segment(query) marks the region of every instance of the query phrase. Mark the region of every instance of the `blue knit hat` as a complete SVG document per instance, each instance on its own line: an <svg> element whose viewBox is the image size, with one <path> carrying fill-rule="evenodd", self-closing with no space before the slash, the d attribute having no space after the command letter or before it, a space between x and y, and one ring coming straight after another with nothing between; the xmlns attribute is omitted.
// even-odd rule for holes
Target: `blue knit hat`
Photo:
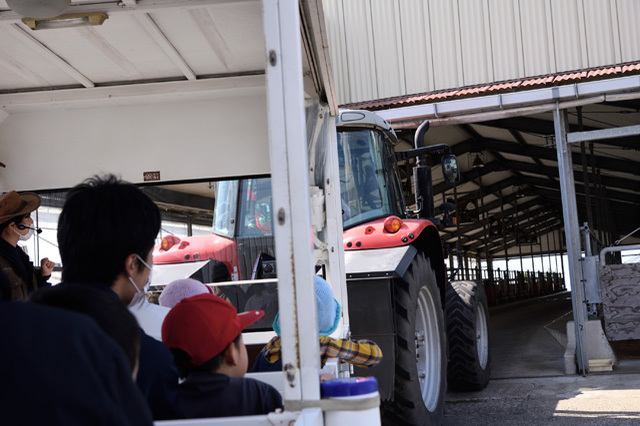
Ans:
<svg viewBox="0 0 640 426"><path fill-rule="evenodd" d="M340 305L334 297L330 286L327 281L316 274L315 279L316 298L319 335L328 335L335 331L338 325L340 317L341 309ZM273 330L280 336L279 317L278 312L273 323Z"/></svg>

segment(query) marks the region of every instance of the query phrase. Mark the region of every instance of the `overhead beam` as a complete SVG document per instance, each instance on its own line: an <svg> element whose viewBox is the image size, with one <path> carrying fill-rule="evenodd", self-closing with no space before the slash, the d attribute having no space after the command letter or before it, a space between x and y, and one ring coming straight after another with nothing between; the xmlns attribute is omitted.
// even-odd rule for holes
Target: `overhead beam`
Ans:
<svg viewBox="0 0 640 426"><path fill-rule="evenodd" d="M632 193L614 190L609 188L607 191L607 199L618 201L622 203L627 203L631 206L636 206L637 193ZM549 179L527 176L522 178L527 184L531 186L549 188L555 190L560 191L560 182L555 180L551 182ZM576 193L584 195L584 185L581 183L576 183Z"/></svg>
<svg viewBox="0 0 640 426"><path fill-rule="evenodd" d="M45 46L16 24L10 24L5 27L9 32L22 41L29 47L54 65L60 70L87 88L92 88L96 85L76 69Z"/></svg>
<svg viewBox="0 0 640 426"><path fill-rule="evenodd" d="M594 141L599 140L612 139L624 137L630 137L640 135L640 125L629 126L617 127L606 129L585 131L568 133L567 136L567 143L573 143Z"/></svg>
<svg viewBox="0 0 640 426"><path fill-rule="evenodd" d="M484 138L477 143L485 149L489 149L505 153L528 157L535 157L551 161L557 162L557 156L555 150L547 148L529 145L525 147L515 143L486 138ZM637 162L628 160L622 160L614 158L598 156L594 156L595 164L596 168L604 169L619 172L629 173L635 175L640 175L640 169ZM581 165L581 154L573 151L571 154L574 166Z"/></svg>
<svg viewBox="0 0 640 426"><path fill-rule="evenodd" d="M539 166L536 164L513 160L505 160L504 167L508 169L514 169L531 174L545 176L554 176L558 168L544 165ZM617 177L601 176L600 183L605 186L614 187L636 191L640 194L640 180L634 180ZM574 171L574 178L576 182L580 182L582 178L582 172Z"/></svg>
<svg viewBox="0 0 640 426"><path fill-rule="evenodd" d="M611 211L615 219L617 226L621 229L621 233L624 234L623 228L629 230L626 232L633 230L640 214L640 205L629 202L622 203L615 200L608 200L608 207ZM538 191L546 197L552 205L560 205L562 193L559 191L543 188L538 188ZM578 211L578 215L581 223L586 221L586 211L584 208L584 197L581 194L577 195Z"/></svg>
<svg viewBox="0 0 640 426"><path fill-rule="evenodd" d="M539 235L545 235L549 233L557 230L562 229L563 225L561 221L554 220L550 220L543 225L539 230ZM520 244L516 241L510 238L506 245L507 251L511 248ZM490 250L490 254L495 255L499 255L505 251L503 246L502 248ZM538 255L545 254L555 251L547 250L545 253L541 250L537 252ZM526 243L525 246L530 244Z"/></svg>
<svg viewBox="0 0 640 426"><path fill-rule="evenodd" d="M121 2L115 1L108 3L82 4L72 4L64 14L82 14L100 12L105 12L110 15L124 13L143 13L154 12L178 8L183 9L189 9L232 4L252 4L259 8L261 4L260 0L139 0L135 1L131 0ZM19 22L23 17L12 11L4 11L0 13L0 21Z"/></svg>
<svg viewBox="0 0 640 426"><path fill-rule="evenodd" d="M142 26L168 57L180 70L188 80L196 80L196 75L176 49L171 43L166 36L160 29L150 16L146 13L136 14L135 17L138 22Z"/></svg>
<svg viewBox="0 0 640 426"><path fill-rule="evenodd" d="M226 94L230 91L248 93L265 90L265 77L261 74L207 78L194 81L179 81L133 84L107 87L95 87L90 90L79 88L48 91L0 94L0 109L10 112L18 112L36 109L48 109L53 107L66 108L78 108L105 105L118 105L139 102L165 101L186 96L205 99L221 94Z"/></svg>
<svg viewBox="0 0 640 426"><path fill-rule="evenodd" d="M557 220L557 215L553 212L544 212L539 209L535 211L541 213L536 216L531 216L520 224L521 231L526 232L532 232L538 234L537 228L540 223L544 223L550 219ZM499 240L502 246L503 235L490 235L487 239L487 244L485 244L484 238L477 239L474 243L464 246L465 249L472 250L477 250L478 252L482 252L485 246L489 245L490 251L494 241ZM535 228L535 231L532 229Z"/></svg>

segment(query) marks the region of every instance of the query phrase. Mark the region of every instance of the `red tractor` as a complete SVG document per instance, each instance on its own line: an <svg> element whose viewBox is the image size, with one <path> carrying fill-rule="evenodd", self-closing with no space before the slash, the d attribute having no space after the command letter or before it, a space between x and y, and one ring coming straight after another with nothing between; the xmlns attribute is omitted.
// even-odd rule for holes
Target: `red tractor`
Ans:
<svg viewBox="0 0 640 426"><path fill-rule="evenodd" d="M440 159L444 179L454 185L459 181L458 163L447 145L423 146L424 135L428 128L427 122L416 131L414 149L396 153L393 147L399 142L391 126L375 114L367 111L342 111L336 120L337 144L350 329L353 338L368 338L377 342L383 350L384 358L381 364L370 369L355 369L354 375L374 375L378 380L385 424L439 424L443 411L447 380L450 388L461 390L480 390L488 384L490 370L488 304L482 283L470 281L448 282L442 246L438 228L440 221L434 213L430 168L427 164L427 157ZM181 238L167 235L153 253L155 265L201 261L205 266L192 275L206 282L276 277L273 246L270 179L265 177L216 182L213 232L210 236ZM218 289L242 310L259 307L267 311L266 318L255 327L268 329L277 309L276 280L269 284L222 285ZM396 161L416 157L413 180L415 192L415 211L406 207ZM321 188L323 178L316 180ZM314 170L323 169L316 164Z"/></svg>

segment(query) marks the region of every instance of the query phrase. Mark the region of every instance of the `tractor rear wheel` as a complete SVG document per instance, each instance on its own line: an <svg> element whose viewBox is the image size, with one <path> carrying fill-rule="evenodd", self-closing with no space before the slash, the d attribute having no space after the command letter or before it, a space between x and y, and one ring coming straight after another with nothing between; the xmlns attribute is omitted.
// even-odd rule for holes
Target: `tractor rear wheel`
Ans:
<svg viewBox="0 0 640 426"><path fill-rule="evenodd" d="M419 253L412 262L402 280L398 280L394 286L395 308L395 319L397 331L395 376L393 401L386 402L383 407L383 424L410 425L440 425L443 416L446 387L446 346L443 310L435 273L424 254Z"/></svg>
<svg viewBox="0 0 640 426"><path fill-rule="evenodd" d="M456 391L476 391L484 389L489 381L491 361L489 349L489 323L487 298L482 283L473 281L456 281L447 286L445 306L446 310L447 336L449 347L449 358L447 375L449 388Z"/></svg>

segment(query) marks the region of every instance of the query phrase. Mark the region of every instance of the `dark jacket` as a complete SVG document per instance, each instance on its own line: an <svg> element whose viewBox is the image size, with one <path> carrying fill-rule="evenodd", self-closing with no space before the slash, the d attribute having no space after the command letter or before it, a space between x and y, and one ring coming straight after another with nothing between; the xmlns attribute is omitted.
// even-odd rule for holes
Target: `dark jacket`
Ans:
<svg viewBox="0 0 640 426"><path fill-rule="evenodd" d="M257 415L266 414L274 411L279 408L283 408L282 398L279 392L269 384L250 378L233 378L223 374L203 372L196 371L189 374L185 381L180 384L178 394L178 408L185 418L200 418Z"/></svg>
<svg viewBox="0 0 640 426"><path fill-rule="evenodd" d="M139 390L132 380L130 366L119 346L100 329L94 321L87 316L66 310L15 301L0 301L0 348L0 366L0 411L3 425L50 425L54 426L117 425L152 425L152 417Z"/></svg>
<svg viewBox="0 0 640 426"><path fill-rule="evenodd" d="M154 420L162 420L179 418L176 408L176 402L178 390L178 373L173 360L173 356L167 347L161 342L149 336L141 328L140 345L139 368L136 382L145 397L152 412Z"/></svg>
<svg viewBox="0 0 640 426"><path fill-rule="evenodd" d="M176 400L178 388L178 373L174 363L172 354L163 343L149 336L141 328L139 364L136 382L146 400L155 420L163 420L174 419L179 417L176 411ZM97 283L73 283L73 285L87 285L110 292L115 298L119 297L109 286ZM64 282L60 285L68 285Z"/></svg>
<svg viewBox="0 0 640 426"><path fill-rule="evenodd" d="M50 285L47 281L48 277L43 277L39 268L35 268L28 256L20 247L15 247L8 243L4 239L0 238L0 299L7 300L24 300L30 294L38 288Z"/></svg>

